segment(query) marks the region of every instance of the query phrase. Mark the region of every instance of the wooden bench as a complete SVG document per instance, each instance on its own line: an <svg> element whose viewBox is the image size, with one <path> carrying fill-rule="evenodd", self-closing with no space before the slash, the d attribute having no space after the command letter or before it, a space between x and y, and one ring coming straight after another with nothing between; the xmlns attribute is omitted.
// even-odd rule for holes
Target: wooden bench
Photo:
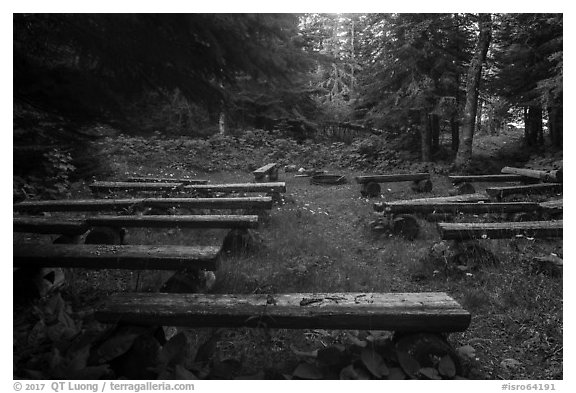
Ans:
<svg viewBox="0 0 576 393"><path fill-rule="evenodd" d="M192 209L239 209L270 210L272 207L272 198L268 197L240 197L236 198L141 198L119 199L97 199L75 200L61 200L27 201L18 203L13 205L13 210L19 212L71 212L94 211L111 211L128 210L134 208L143 208L150 207L161 208L178 207Z"/></svg>
<svg viewBox="0 0 576 393"><path fill-rule="evenodd" d="M432 188L432 184L430 180L430 173L417 173L415 174L402 174L382 175L360 176L354 177L357 183L361 184L361 196L376 197L380 194L381 188L379 183L411 181L413 181L413 191L429 192Z"/></svg>
<svg viewBox="0 0 576 393"><path fill-rule="evenodd" d="M394 203L399 204L405 204L424 205L422 204L435 205L441 203L471 203L486 202L490 201L490 197L488 195L481 193L477 193L471 194L444 197L422 198L406 200L401 200L390 202L385 203L379 202L374 203L373 207L375 211L380 212L384 211L387 205Z"/></svg>
<svg viewBox="0 0 576 393"><path fill-rule="evenodd" d="M563 185L560 183L540 183L542 184L525 185L505 187L497 187L487 188L486 191L493 199L500 200L507 196L515 194L529 195L534 194L561 193L563 189Z"/></svg>
<svg viewBox="0 0 576 393"><path fill-rule="evenodd" d="M511 174L520 175L525 177L537 179L541 181L555 183L563 183L563 169L546 171L523 168L505 167L500 171L504 174Z"/></svg>
<svg viewBox="0 0 576 393"><path fill-rule="evenodd" d="M539 205L541 210L547 215L550 217L555 217L553 218L559 217L561 218L563 214L563 199L555 199L557 200L552 200L540 203Z"/></svg>
<svg viewBox="0 0 576 393"><path fill-rule="evenodd" d="M183 187L183 191L192 192L204 193L217 192L224 193L241 192L246 193L250 192L261 193L282 193L286 192L286 187L285 182L269 182L265 183L239 183L203 185L187 185Z"/></svg>
<svg viewBox="0 0 576 393"><path fill-rule="evenodd" d="M494 174L490 175L451 175L447 177L455 184L463 183L486 182L514 182L525 181L527 177L513 174Z"/></svg>
<svg viewBox="0 0 576 393"><path fill-rule="evenodd" d="M143 270L147 269L162 270L201 269L214 271L218 269L221 251L219 247L204 246L200 247L175 246L137 245L123 245L49 244L14 244L13 249L14 253L13 262L14 267L38 268L46 267L105 269L128 269Z"/></svg>
<svg viewBox="0 0 576 393"><path fill-rule="evenodd" d="M524 202L502 203L475 203L453 202L447 202L431 204L432 203L416 203L408 201L396 201L382 204L384 212L393 214L414 213L426 214L435 213L450 213L454 214L463 213L474 213L478 214L495 213L508 213L531 212L538 212L541 208L538 203Z"/></svg>
<svg viewBox="0 0 576 393"><path fill-rule="evenodd" d="M88 231L91 227L84 220L43 217L35 217L31 218L25 217L13 217L13 231L16 232L46 234L60 234L70 236L82 235Z"/></svg>
<svg viewBox="0 0 576 393"><path fill-rule="evenodd" d="M541 221L519 222L478 223L438 223L438 228L443 240L470 240L487 238L492 239L513 238L519 236L538 238L551 238L562 237L563 233L563 220L556 221Z"/></svg>
<svg viewBox="0 0 576 393"><path fill-rule="evenodd" d="M81 219L68 219L37 217L14 217L13 222L14 231L47 234L57 234L76 235L84 233L91 227L110 227L114 228L137 227L170 228L232 228L240 229L257 228L259 224L258 215L156 215L144 216L140 215L110 216L103 215Z"/></svg>
<svg viewBox="0 0 576 393"><path fill-rule="evenodd" d="M185 185L182 183L172 182L168 183L156 182L119 182L97 181L89 185L89 187L94 194L105 192L132 191L161 192L172 192L179 191Z"/></svg>
<svg viewBox="0 0 576 393"><path fill-rule="evenodd" d="M96 312L97 320L104 323L117 323L190 327L256 327L302 329L346 329L383 330L409 332L453 332L466 330L470 323L471 315L446 293L432 292L430 293L325 293L267 294L179 294L153 293L125 293L112 295Z"/></svg>
<svg viewBox="0 0 576 393"><path fill-rule="evenodd" d="M199 179L177 178L169 178L147 177L130 177L126 179L126 182L131 182L154 183L181 183L186 185L193 184L207 184L210 180Z"/></svg>
<svg viewBox="0 0 576 393"><path fill-rule="evenodd" d="M275 163L270 163L263 166L253 171L254 177L256 182L263 182L265 181L274 182L278 180L278 165Z"/></svg>

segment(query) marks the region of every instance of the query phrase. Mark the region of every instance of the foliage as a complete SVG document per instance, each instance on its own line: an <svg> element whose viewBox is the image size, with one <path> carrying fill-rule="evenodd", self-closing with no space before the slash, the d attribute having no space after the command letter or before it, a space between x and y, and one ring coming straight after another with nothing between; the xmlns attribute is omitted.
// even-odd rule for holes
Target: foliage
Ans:
<svg viewBox="0 0 576 393"><path fill-rule="evenodd" d="M27 199L31 198L54 199L69 196L70 182L70 176L76 168L72 163L72 158L71 153L54 148L43 153L38 170L32 174L13 175L13 195L14 199Z"/></svg>

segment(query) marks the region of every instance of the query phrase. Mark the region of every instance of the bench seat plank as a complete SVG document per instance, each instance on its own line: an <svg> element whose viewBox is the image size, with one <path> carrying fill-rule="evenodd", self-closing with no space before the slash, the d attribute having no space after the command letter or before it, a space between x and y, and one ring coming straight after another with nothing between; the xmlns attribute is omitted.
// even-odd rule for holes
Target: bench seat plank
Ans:
<svg viewBox="0 0 576 393"><path fill-rule="evenodd" d="M253 171L254 174L265 174L274 169L277 165L276 163L269 163L271 164L267 164Z"/></svg>
<svg viewBox="0 0 576 393"><path fill-rule="evenodd" d="M152 182L145 183L133 182L111 182L97 181L89 185L89 187L93 192L106 191L120 191L124 190L131 191L174 191L183 187L183 183L172 182L168 183Z"/></svg>
<svg viewBox="0 0 576 393"><path fill-rule="evenodd" d="M210 180L200 179L174 178L169 178L147 177L130 177L125 181L130 182L155 183L180 183L188 185L189 184L207 184Z"/></svg>
<svg viewBox="0 0 576 393"><path fill-rule="evenodd" d="M490 197L488 195L481 193L474 193L476 194L455 195L457 196L442 197L422 198L406 200L399 200L386 203L380 202L374 203L373 207L375 211L380 212L384 210L386 206L393 203L398 204L407 204L424 205L422 204L434 205L440 203L450 203L454 202L469 203L486 202L490 201Z"/></svg>
<svg viewBox="0 0 576 393"><path fill-rule="evenodd" d="M13 231L16 232L46 234L78 235L82 234L89 230L89 226L84 220L58 218L58 219L47 217L13 217Z"/></svg>
<svg viewBox="0 0 576 393"><path fill-rule="evenodd" d="M13 205L13 210L20 212L54 212L59 211L70 212L93 211L114 211L136 207L180 207L194 209L271 209L273 203L271 197L240 197L236 198L140 198L118 199L97 199L75 200L61 200L27 201L18 203Z"/></svg>
<svg viewBox="0 0 576 393"><path fill-rule="evenodd" d="M227 294L162 294L132 293L116 294L110 297L101 308L96 311L96 317L100 322L196 327L239 327L243 326L276 328L365 329L377 330L449 332L466 330L470 322L470 314L447 294L438 292L429 293L307 293L266 295L262 294L237 295Z"/></svg>
<svg viewBox="0 0 576 393"><path fill-rule="evenodd" d="M220 248L211 246L194 247L184 246L127 245L48 244L44 245L34 244L13 244L14 257L13 261L14 267L53 267L103 269L142 269L175 270L192 268L196 269L217 270L219 262Z"/></svg>
<svg viewBox="0 0 576 393"><path fill-rule="evenodd" d="M263 183L238 183L203 185L190 185L184 186L184 191L216 192L279 192L283 193L286 192L286 187L285 182L267 182Z"/></svg>
<svg viewBox="0 0 576 393"><path fill-rule="evenodd" d="M427 203L391 202L382 204L385 212L394 214L413 213L429 214L430 213L476 213L480 214L489 213L505 213L528 212L536 212L540 210L540 206L538 203L524 202L500 203L476 203L454 202L446 202L433 204Z"/></svg>
<svg viewBox="0 0 576 393"><path fill-rule="evenodd" d="M455 184L466 182L514 182L523 181L527 179L527 177L519 175L511 174L493 174L491 175L452 175L447 177Z"/></svg>
<svg viewBox="0 0 576 393"><path fill-rule="evenodd" d="M430 173L417 173L415 174L401 174L379 175L358 176L354 178L359 184L370 183L370 182L379 183L393 182L412 181L417 181L426 180L430 179Z"/></svg>
<svg viewBox="0 0 576 393"><path fill-rule="evenodd" d="M191 228L257 228L259 224L257 215L140 215L110 216L102 215L85 219L86 223L90 226L123 227L143 227L164 228L168 227Z"/></svg>
<svg viewBox="0 0 576 393"><path fill-rule="evenodd" d="M506 196L514 194L524 194L526 195L531 194L554 193L562 192L563 188L562 183L543 183L539 184L502 187L495 187L487 188L486 191L490 196L494 198L501 199Z"/></svg>
<svg viewBox="0 0 576 393"><path fill-rule="evenodd" d="M561 212L563 209L563 199L558 199L554 200L547 201L540 203L540 207L546 210L559 211Z"/></svg>
<svg viewBox="0 0 576 393"><path fill-rule="evenodd" d="M486 238L492 239L507 238L512 238L519 235L538 238L549 238L562 237L563 233L563 220L555 221L537 221L515 222L479 223L438 223L438 228L443 240L466 240Z"/></svg>

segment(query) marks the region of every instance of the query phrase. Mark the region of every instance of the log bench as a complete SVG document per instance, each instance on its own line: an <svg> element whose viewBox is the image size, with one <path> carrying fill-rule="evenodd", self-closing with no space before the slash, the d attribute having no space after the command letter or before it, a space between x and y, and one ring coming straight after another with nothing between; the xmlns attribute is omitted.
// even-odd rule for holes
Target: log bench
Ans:
<svg viewBox="0 0 576 393"><path fill-rule="evenodd" d="M523 176L514 174L493 174L489 175L451 175L447 177L455 184L465 183L484 182L516 182L525 181L527 177Z"/></svg>
<svg viewBox="0 0 576 393"><path fill-rule="evenodd" d="M473 194L459 195L456 196L442 197L422 198L406 200L399 200L385 203L379 202L374 203L373 207L376 212L383 212L388 205L393 204L405 204L424 205L422 204L434 205L442 203L471 203L486 202L490 201L490 197L488 195L481 193L477 193Z"/></svg>
<svg viewBox="0 0 576 393"><path fill-rule="evenodd" d="M486 189L486 193L496 200L500 200L507 196L516 194L527 195L537 194L558 193L562 192L563 188L562 183L540 183L542 184L525 185L505 187L492 187Z"/></svg>
<svg viewBox="0 0 576 393"><path fill-rule="evenodd" d="M531 178L546 182L557 183L563 183L563 169L545 171L541 170L538 170L523 168L505 167L500 171L504 174L513 174Z"/></svg>
<svg viewBox="0 0 576 393"><path fill-rule="evenodd" d="M100 181L96 181L89 185L89 187L93 194L125 191L163 192L163 193L179 191L184 185L183 183L173 182L166 183L160 182L120 182Z"/></svg>
<svg viewBox="0 0 576 393"><path fill-rule="evenodd" d="M555 221L539 221L517 222L479 223L437 223L438 229L443 240L455 240L459 241L481 239L496 239L513 238L518 236L522 236L536 238L553 238L562 237L563 233L563 220Z"/></svg>
<svg viewBox="0 0 576 393"><path fill-rule="evenodd" d="M490 175L458 175L448 176L448 177L456 188L455 192L459 194L464 194L475 193L476 191L472 183L489 182L521 182L524 184L531 184L539 181L532 178L514 174L494 174Z"/></svg>
<svg viewBox="0 0 576 393"><path fill-rule="evenodd" d="M148 177L130 177L126 179L126 182L152 183L181 183L186 185L193 184L207 184L210 180L200 179L178 178L170 178Z"/></svg>
<svg viewBox="0 0 576 393"><path fill-rule="evenodd" d="M261 183L235 183L223 184L187 185L183 187L183 191L196 192L202 193L217 192L225 193L240 192L246 193L250 192L261 193L282 193L286 192L286 187L285 182L265 182Z"/></svg>
<svg viewBox="0 0 576 393"><path fill-rule="evenodd" d="M237 198L139 198L117 199L96 199L74 200L58 200L28 201L17 203L13 205L13 210L17 212L26 213L55 212L81 212L88 211L92 212L111 211L120 211L143 210L147 208L156 208L165 209L173 207L189 209L199 209L218 210L222 209L231 210L242 209L252 211L258 211L271 210L273 202L271 197L239 197Z"/></svg>
<svg viewBox="0 0 576 393"><path fill-rule="evenodd" d="M14 267L27 268L34 268L51 267L101 269L166 270L201 269L215 271L219 265L221 248L210 246L168 246L146 245L98 245L76 244L14 244L13 249L14 253L13 262Z"/></svg>
<svg viewBox="0 0 576 393"><path fill-rule="evenodd" d="M443 333L467 330L472 316L446 293L432 292L430 293L325 293L267 294L188 294L148 293L123 293L112 295L96 312L96 320L105 323L113 323L191 327L256 327L302 329L347 329L382 330L408 332L430 332Z"/></svg>
<svg viewBox="0 0 576 393"><path fill-rule="evenodd" d="M447 202L431 204L432 203L415 203L408 201L396 201L382 204L384 212L393 214L414 213L424 214L439 213L449 213L453 214L464 213L480 214L499 213L538 212L541 208L538 203L524 202L498 203L475 203L453 202Z"/></svg>
<svg viewBox="0 0 576 393"><path fill-rule="evenodd" d="M432 188L432 184L430 180L430 173L417 173L415 174L402 174L382 175L360 176L354 177L357 183L361 184L361 195L366 197L376 197L380 194L381 188L379 183L411 181L413 181L413 190L419 192L429 192Z"/></svg>
<svg viewBox="0 0 576 393"><path fill-rule="evenodd" d="M253 171L254 179L255 177L255 182L263 182L265 181L274 182L278 180L278 165L275 163L270 163L263 166Z"/></svg>
<svg viewBox="0 0 576 393"><path fill-rule="evenodd" d="M31 218L25 217L13 217L13 232L45 234L58 234L70 236L74 236L81 235L87 232L90 228L86 221L75 219L56 218L48 217L35 217Z"/></svg>

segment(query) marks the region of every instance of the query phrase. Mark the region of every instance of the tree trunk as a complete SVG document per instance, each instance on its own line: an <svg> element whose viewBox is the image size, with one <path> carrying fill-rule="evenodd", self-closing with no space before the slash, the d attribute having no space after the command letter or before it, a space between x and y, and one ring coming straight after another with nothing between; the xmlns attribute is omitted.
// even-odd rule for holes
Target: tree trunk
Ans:
<svg viewBox="0 0 576 393"><path fill-rule="evenodd" d="M478 100L478 104L476 118L476 122L475 127L478 133L482 133L483 130L482 125L482 116L483 106L483 102L480 98L480 100Z"/></svg>
<svg viewBox="0 0 576 393"><path fill-rule="evenodd" d="M554 106L548 109L549 113L549 129L551 141L554 147L562 147L562 143L563 121L562 106Z"/></svg>
<svg viewBox="0 0 576 393"><path fill-rule="evenodd" d="M226 133L226 117L224 111L221 111L219 117L219 123L218 121L219 127L219 132L221 135L225 135Z"/></svg>
<svg viewBox="0 0 576 393"><path fill-rule="evenodd" d="M421 129L421 151L422 155L421 158L422 162L429 162L431 158L431 134L430 125L428 120L428 116L426 110L422 109L420 125Z"/></svg>
<svg viewBox="0 0 576 393"><path fill-rule="evenodd" d="M434 114L429 115L429 116L431 132L431 144L432 142L431 150L433 154L439 150L439 145L440 125L439 116L435 114Z"/></svg>
<svg viewBox="0 0 576 393"><path fill-rule="evenodd" d="M539 137L542 132L542 108L536 105L528 106L527 115L527 121L525 125L526 129L525 131L526 141L527 146L537 146L539 143Z"/></svg>
<svg viewBox="0 0 576 393"><path fill-rule="evenodd" d="M452 137L451 141L452 143L451 145L452 151L456 152L458 151L459 143L459 125L458 121L455 116L453 116L450 121L451 133Z"/></svg>
<svg viewBox="0 0 576 393"><path fill-rule="evenodd" d="M466 87L466 99L462 123L462 130L460 143L455 162L456 166L459 167L466 165L470 160L472 155L472 146L480 83L482 66L486 56L491 38L491 14L479 14L479 35L474 55L469 66Z"/></svg>

